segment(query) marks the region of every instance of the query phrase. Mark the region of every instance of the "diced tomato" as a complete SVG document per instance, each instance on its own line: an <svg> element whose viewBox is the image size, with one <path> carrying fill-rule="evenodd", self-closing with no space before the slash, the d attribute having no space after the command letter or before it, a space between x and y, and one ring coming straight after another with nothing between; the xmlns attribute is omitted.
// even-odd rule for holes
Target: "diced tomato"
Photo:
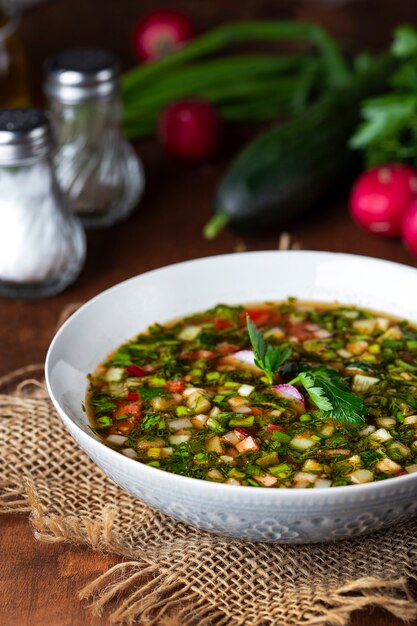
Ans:
<svg viewBox="0 0 417 626"><path fill-rule="evenodd" d="M266 430L267 430L270 432L279 431L285 433L286 433L286 430L282 427L271 423L266 426Z"/></svg>
<svg viewBox="0 0 417 626"><path fill-rule="evenodd" d="M398 472L398 473L394 475L398 477L399 476L409 475L409 472L405 471L400 471L402 472Z"/></svg>
<svg viewBox="0 0 417 626"><path fill-rule="evenodd" d="M263 310L246 310L243 314L244 321L246 324L246 315L248 315L251 320L255 325L260 326L267 324L271 318L271 312Z"/></svg>
<svg viewBox="0 0 417 626"><path fill-rule="evenodd" d="M251 413L254 415L261 416L263 411L256 407L251 407Z"/></svg>
<svg viewBox="0 0 417 626"><path fill-rule="evenodd" d="M179 379L173 379L175 380L171 380L167 381L166 385L166 389L171 392L174 393L181 393L183 392L185 388L185 384L183 380Z"/></svg>
<svg viewBox="0 0 417 626"><path fill-rule="evenodd" d="M137 377L143 377L147 375L148 373L146 370L136 365L131 365L126 367L126 371L130 376Z"/></svg>
<svg viewBox="0 0 417 626"><path fill-rule="evenodd" d="M240 350L240 346L238 346L234 344L230 344L226 342L222 342L216 345L217 349L220 353L225 355L234 353Z"/></svg>
<svg viewBox="0 0 417 626"><path fill-rule="evenodd" d="M139 394L135 393L128 393L127 395L127 399L131 401L135 401L139 400Z"/></svg>
<svg viewBox="0 0 417 626"><path fill-rule="evenodd" d="M220 318L217 318L214 323L215 329L219 331L222 330L230 328L232 325L231 323L227 321Z"/></svg>
<svg viewBox="0 0 417 626"><path fill-rule="evenodd" d="M138 401L132 401L134 402L124 401L118 402L118 406L114 414L115 419L123 415L129 415L124 419L115 421L110 431L112 433L119 433L128 434L135 428L140 421L141 417L141 403L139 399Z"/></svg>
<svg viewBox="0 0 417 626"><path fill-rule="evenodd" d="M118 402L118 406L114 414L114 417L118 417L125 414L136 416L140 415L141 409L141 404L140 399L136 401L124 401Z"/></svg>
<svg viewBox="0 0 417 626"><path fill-rule="evenodd" d="M192 360L203 359L211 359L215 357L215 353L213 351L201 349L202 350L198 350L187 352L182 353L181 356L182 359L188 359Z"/></svg>

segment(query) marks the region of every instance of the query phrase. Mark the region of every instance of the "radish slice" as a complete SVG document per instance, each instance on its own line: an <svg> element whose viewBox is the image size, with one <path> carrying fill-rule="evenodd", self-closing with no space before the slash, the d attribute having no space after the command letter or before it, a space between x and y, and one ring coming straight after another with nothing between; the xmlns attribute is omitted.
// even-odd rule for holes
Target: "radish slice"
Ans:
<svg viewBox="0 0 417 626"><path fill-rule="evenodd" d="M279 384L281 385L276 385L271 388L277 395L281 397L292 401L292 405L295 410L301 414L306 412L306 408L305 401L303 396L295 386L288 384Z"/></svg>
<svg viewBox="0 0 417 626"><path fill-rule="evenodd" d="M117 445L121 445L125 443L127 441L128 437L120 435L114 434L110 435L105 439L110 443L112 443Z"/></svg>
<svg viewBox="0 0 417 626"><path fill-rule="evenodd" d="M233 358L243 362L255 365L255 359L254 352L250 350L242 350L230 355L229 359L230 358Z"/></svg>
<svg viewBox="0 0 417 626"><path fill-rule="evenodd" d="M220 362L228 365L232 365L236 367L241 367L245 369L249 369L255 373L263 374L262 370L255 365L255 356L253 350L241 350L239 351L221 358Z"/></svg>

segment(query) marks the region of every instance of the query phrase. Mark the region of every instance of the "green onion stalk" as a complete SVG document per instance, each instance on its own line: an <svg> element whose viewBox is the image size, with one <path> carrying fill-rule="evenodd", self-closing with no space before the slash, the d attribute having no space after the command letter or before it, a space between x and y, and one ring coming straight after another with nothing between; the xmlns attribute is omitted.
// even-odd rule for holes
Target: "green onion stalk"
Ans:
<svg viewBox="0 0 417 626"><path fill-rule="evenodd" d="M336 43L323 29L316 25L304 22L276 21L230 22L195 39L181 49L158 61L142 65L127 72L122 78L122 92L124 107L124 121L127 134L132 138L153 132L159 112L169 103L182 98L198 96L209 100L218 106L220 113L225 119L240 121L269 119L289 110L289 102L297 112L304 106L317 83L323 78L326 85L331 87L343 85L350 78L350 70ZM282 40L303 40L315 45L319 57L308 54L277 55L271 54L237 54L208 59L204 57L220 53L229 46L253 41L261 42ZM274 101L274 92L279 93Z"/></svg>

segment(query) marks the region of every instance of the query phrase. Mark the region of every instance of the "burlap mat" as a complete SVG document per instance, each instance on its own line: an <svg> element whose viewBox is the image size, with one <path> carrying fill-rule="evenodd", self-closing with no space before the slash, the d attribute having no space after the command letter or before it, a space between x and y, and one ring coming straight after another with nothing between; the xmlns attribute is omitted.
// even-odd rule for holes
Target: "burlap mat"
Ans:
<svg viewBox="0 0 417 626"><path fill-rule="evenodd" d="M75 444L60 422L39 379L42 374L41 366L33 366L0 380L0 512L30 512L35 537L41 541L86 544L94 549L120 554L123 560L80 592L80 598L91 598L94 611L99 612L108 605L113 622L158 626L206 626L210 624L237 626L306 626L331 624L344 626L353 610L376 604L405 620L417 617L417 600L413 598L408 586L417 577L417 521L363 539L324 545L288 546L248 543L226 540L194 529L171 519L132 498L108 479Z"/></svg>

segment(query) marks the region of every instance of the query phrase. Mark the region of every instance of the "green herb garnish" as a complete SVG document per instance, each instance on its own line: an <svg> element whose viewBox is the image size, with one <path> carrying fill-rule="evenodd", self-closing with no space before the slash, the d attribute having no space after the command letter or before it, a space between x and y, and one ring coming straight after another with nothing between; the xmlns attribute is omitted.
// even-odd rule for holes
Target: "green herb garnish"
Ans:
<svg viewBox="0 0 417 626"><path fill-rule="evenodd" d="M306 372L302 372L290 383L293 384L296 382L301 382L310 397L316 406L320 409L324 411L331 411L333 407L328 398L325 396L323 388L319 386L315 386L315 381L314 377L310 374Z"/></svg>
<svg viewBox="0 0 417 626"><path fill-rule="evenodd" d="M110 396L106 394L96 394L89 399L89 403L95 411L96 416L106 416L107 414L111 414L116 410L117 406Z"/></svg>
<svg viewBox="0 0 417 626"><path fill-rule="evenodd" d="M255 356L255 363L265 374L268 380L269 384L273 385L274 376L279 367L291 356L291 348L285 345L281 346L272 346L265 341L262 331L258 330L247 314L246 320L248 332Z"/></svg>
<svg viewBox="0 0 417 626"><path fill-rule="evenodd" d="M160 396L167 395L168 392L164 389L163 388L159 388L137 387L136 389L139 394L141 399L144 401L151 400L155 398Z"/></svg>
<svg viewBox="0 0 417 626"><path fill-rule="evenodd" d="M300 373L297 377L292 380L290 384L301 383L317 407L323 411L323 418L332 418L339 422L361 425L365 422L364 418L367 413L367 409L362 399L349 391L347 385L336 371L329 368L320 366Z"/></svg>
<svg viewBox="0 0 417 626"><path fill-rule="evenodd" d="M161 417L161 415L157 414L149 414L144 417L144 418L141 425L143 430L147 430L152 428L156 426L159 428L164 427L165 425Z"/></svg>

